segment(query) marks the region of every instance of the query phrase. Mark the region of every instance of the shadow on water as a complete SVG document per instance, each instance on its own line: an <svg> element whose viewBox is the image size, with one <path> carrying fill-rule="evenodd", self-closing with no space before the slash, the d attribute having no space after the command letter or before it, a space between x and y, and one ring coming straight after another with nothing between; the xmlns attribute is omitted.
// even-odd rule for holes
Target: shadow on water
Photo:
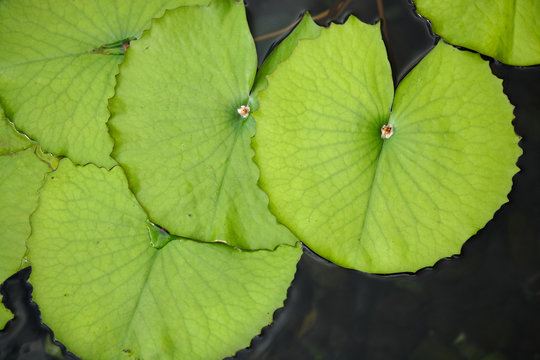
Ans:
<svg viewBox="0 0 540 360"><path fill-rule="evenodd" d="M57 342L53 342L52 331L46 326L41 323L41 319L38 307L31 299L32 289L31 284L27 281L31 272L31 268L27 267L9 278L0 286L0 292L3 296L2 301L6 308L10 309L14 315L13 319L9 321L4 330L0 332L0 359L4 360L53 360L58 359L73 360L78 359L66 351L65 347Z"/></svg>
<svg viewBox="0 0 540 360"><path fill-rule="evenodd" d="M354 359L383 360L408 359L491 360L540 359L540 221L540 168L538 164L540 151L540 67L512 67L491 61L492 73L503 79L504 91L516 107L514 124L525 154L517 161L521 170L515 177L510 199L484 228L464 245L461 256L439 261L434 268L424 269L415 274L377 276L341 268L321 258L305 248L285 306L274 314L275 322L254 339L250 347L238 352L233 359L282 360ZM0 334L0 359L77 359L52 343L50 330L41 324L38 309L31 301L31 286L26 282L30 269L24 269L3 284L6 305L15 311L15 318ZM335 0L246 0L249 21L254 37L258 38L293 24L306 9L313 15L323 14L318 21L325 26L331 20L342 23L351 12L367 23L374 23L380 18L376 0L352 0L343 9L337 8ZM385 39L396 85L434 45L437 39L431 32L427 21L417 16L409 0L384 0ZM286 32L256 42L260 60Z"/></svg>

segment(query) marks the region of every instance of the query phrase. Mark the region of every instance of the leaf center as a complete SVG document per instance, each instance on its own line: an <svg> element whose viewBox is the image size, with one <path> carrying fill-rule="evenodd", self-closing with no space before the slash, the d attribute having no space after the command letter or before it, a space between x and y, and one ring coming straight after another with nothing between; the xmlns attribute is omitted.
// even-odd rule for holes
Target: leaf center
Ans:
<svg viewBox="0 0 540 360"><path fill-rule="evenodd" d="M388 124L381 126L381 138L383 139L387 139L391 137L393 135L394 131L393 126Z"/></svg>
<svg viewBox="0 0 540 360"><path fill-rule="evenodd" d="M111 43L102 45L98 47L91 50L91 54L112 55L123 55L126 51L129 46L131 41L137 39L134 37L127 38Z"/></svg>

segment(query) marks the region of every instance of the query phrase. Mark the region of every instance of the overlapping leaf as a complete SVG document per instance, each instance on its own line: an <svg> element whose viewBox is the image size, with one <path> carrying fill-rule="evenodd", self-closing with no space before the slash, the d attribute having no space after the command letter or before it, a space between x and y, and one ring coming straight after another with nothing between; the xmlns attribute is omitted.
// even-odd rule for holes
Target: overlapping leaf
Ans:
<svg viewBox="0 0 540 360"><path fill-rule="evenodd" d="M225 113L216 112L217 131L202 139L210 141L228 120L234 138L226 145L225 162L211 160L204 166L219 169L208 178L214 180L221 176L219 185L200 189L194 198L206 204L209 195L215 196L216 204L187 217L201 217L212 233L209 238L186 227L191 239L170 237L166 247L154 247L149 240L145 213L128 188L123 169L116 167L109 171L92 165L81 167L64 158L59 170L49 174L45 184L40 190L39 207L32 217L32 236L28 242L33 269L34 298L40 307L44 321L55 330L56 336L74 352L93 359L111 359L129 355L146 359L189 358L195 359L222 358L249 344L250 339L271 321L274 310L282 305L302 249L297 244L297 239L268 212L266 195L256 186L258 171L251 159L253 154L249 144L255 128L252 117L244 119L236 112L238 105L247 103L255 72L256 58L241 3L218 1L209 8L185 8L178 10L189 27L177 34L196 49L205 31L194 31L193 24L202 24L225 34L222 39L208 37L209 44L217 54L226 54L228 60L245 66L243 70L229 74L218 71L209 72L227 103L217 99L215 109L228 107ZM23 127L27 118L46 122L50 114L59 114L58 106L66 96L70 100L81 98L76 83L104 85L98 100L106 99L119 59L105 60L91 56L115 57L121 54L126 39L84 52L84 47L100 35L90 33L88 42L67 41L60 46L51 46L54 55L44 57L40 47L35 55L31 50L21 56L10 48L12 59L22 60L0 74L8 81L32 72L25 65L38 72L36 85L28 83L14 91L8 85L6 94L8 109ZM42 142L66 148L56 153L69 155L77 163L92 161L101 166L109 167L114 163L99 156L107 153L100 142L99 131L85 129L85 135L95 146L68 132L77 128L76 124L66 124L57 119L33 134ZM72 3L63 10L59 4L44 3L38 9L42 14L53 12L64 19L49 33L48 46L69 29L68 19ZM69 114L77 121L87 120L85 111L95 108L96 91L90 90L89 101ZM83 21L97 22L94 11L110 4L100 3L84 4ZM154 49L153 36L162 23L176 25L172 11L146 34ZM193 81L201 83L200 63L184 60ZM219 243L209 244L198 240L226 240L236 246L269 249L247 252ZM21 109L30 109L29 100L39 102L31 109L52 109L49 114L19 111L16 100L20 100ZM167 101L189 102L193 95L172 92ZM223 45L230 41L227 30L241 34L237 48ZM158 102L166 95L145 86L152 103ZM165 151L156 163L165 168L174 167ZM51 76L55 86L48 84L31 93L42 81L43 75ZM202 12L213 13L208 22L189 17ZM154 64L131 68L126 72L155 70ZM74 76L73 71L99 75L94 79ZM0 138L7 146L20 145L13 138ZM236 82L237 91L227 95L229 81ZM107 9L101 14L109 19L117 9ZM92 68L102 63L104 69L113 70L100 78L105 72ZM169 228L185 236L183 225ZM278 56L283 60L292 49L291 45ZM71 62L67 68L54 67L65 60ZM17 31L8 39L15 42L20 28L13 26ZM9 22L19 15L10 8ZM160 64L159 68L165 72L175 68ZM176 211L183 212L182 203L174 203ZM32 121L28 120L26 130L32 132ZM37 188L24 187L37 196ZM83 67L71 64L86 61ZM164 183L158 183L162 190L167 188ZM189 145L191 134L184 141ZM11 221L10 226L19 227Z"/></svg>
<svg viewBox="0 0 540 360"><path fill-rule="evenodd" d="M45 162L40 160L35 154L36 149L32 142L16 131L12 124L7 121L0 107L0 207L1 211L0 222L0 283L12 275L21 268L24 255L26 250L25 242L30 234L29 216L36 207L38 199L37 191L43 180L45 173L51 169ZM11 314L0 305L0 328L2 328L7 320L11 318Z"/></svg>
<svg viewBox="0 0 540 360"><path fill-rule="evenodd" d="M76 1L66 0L8 0L0 2L0 100L10 118L20 130L39 142L44 149L57 155L67 155L76 162L82 164L92 162L101 166L111 167L114 163L109 155L114 145L105 124L108 118L107 101L113 94L118 65L123 59L123 44L138 37L154 17L163 15L163 10L183 5L205 2L196 0L125 1L119 0Z"/></svg>
<svg viewBox="0 0 540 360"><path fill-rule="evenodd" d="M3 155L17 152L28 148L32 146L32 142L24 135L18 132L13 124L6 118L2 107L0 107L0 155Z"/></svg>
<svg viewBox="0 0 540 360"><path fill-rule="evenodd" d="M186 240L174 240L159 250L150 245L145 214L129 190L123 171L118 166L109 171L92 166L78 167L65 158L57 170L49 176L41 191L40 204L32 219L33 232L29 240L30 260L34 266L30 281L34 284L34 298L40 306L44 322L55 329L56 337L70 349L84 358L99 359L116 359L128 355L143 359L199 359L222 358L249 344L250 339L271 320L273 311L282 304L301 252L299 247L281 246L275 251L243 252L223 244L209 244Z"/></svg>
<svg viewBox="0 0 540 360"><path fill-rule="evenodd" d="M512 65L527 65L540 64L540 1L534 0L477 0L473 1L467 0L442 1L432 0L415 0L418 11L432 22L434 33L439 34L448 41L454 44L466 47L497 59L504 63Z"/></svg>
<svg viewBox="0 0 540 360"><path fill-rule="evenodd" d="M242 3L225 0L206 6L184 7L169 12L129 48L113 101L110 128L116 144L113 156L123 166L108 170L92 165L81 167L64 158L58 170L49 174L41 191L40 205L32 217L33 232L29 241L34 294L46 322L69 349L86 358L197 359L222 358L247 345L254 334L271 321L273 311L282 304L301 252L295 237L268 212L268 197L256 185L259 176L249 144L255 131L254 119L236 112L241 105L257 106L257 94L266 87L258 115L257 158L262 170L261 185L270 193L272 211L315 251L341 265L373 272L413 271L458 251L462 243L488 220L506 198L519 151L511 125L512 109L502 92L501 85L479 57L441 44L404 79L394 96L390 69L378 27L361 24L354 17L345 25L321 31L307 16L266 62L255 80L256 58ZM113 93L114 77L127 43L147 27L151 18L188 1L45 1L39 3L0 1L0 99L17 125L47 148L80 164L90 162L109 168L116 163L109 155L113 145L105 124L108 117L107 100ZM0 177L0 204L19 218L6 220L23 244L29 232L28 217L37 204L37 189L49 167L38 159L26 139L15 132L12 124L5 121L0 126ZM186 238L169 237L158 246L148 240L147 215L151 220ZM393 126L394 136L383 141L379 132L384 123ZM9 265L22 257L20 248L4 262ZM242 251L234 247L265 250Z"/></svg>
<svg viewBox="0 0 540 360"><path fill-rule="evenodd" d="M280 63L288 58L296 47L300 40L312 39L317 38L320 34L321 28L316 24L308 13L306 13L290 34L285 37L276 48L275 47L265 60L257 72L254 84L252 89L251 96L251 101L257 101L258 93L267 87L267 82L266 77L274 71Z"/></svg>
<svg viewBox="0 0 540 360"><path fill-rule="evenodd" d="M44 173L50 169L46 164L38 159L34 153L34 147L16 153L0 156L0 208L10 210L3 211L0 220L1 235L0 240L2 250L0 254L0 277L2 281L16 272L20 267L25 250L25 242L30 233L29 215L36 208L38 196L37 191L43 180Z"/></svg>
<svg viewBox="0 0 540 360"><path fill-rule="evenodd" d="M150 31L129 49L118 80L117 94L111 102L111 132L116 141L114 156L126 171L131 188L153 221L175 234L204 241L225 241L234 246L251 249L265 248L272 249L279 244L294 244L297 240L286 228L278 224L268 210L268 197L257 187L258 169L252 161L253 153L249 144L256 128L252 117L243 118L236 110L248 103L257 63L254 44L248 28L242 2L228 1L215 1L209 7L190 7L180 8L155 21Z"/></svg>
<svg viewBox="0 0 540 360"><path fill-rule="evenodd" d="M459 51L441 42L398 86L394 101L390 70L378 26L366 25L351 17L345 25L324 30L319 39L301 42L293 54L270 76L268 89L260 93L260 108L255 114L258 128L255 140L256 158L261 170L261 186L268 192L272 209L279 219L313 250L340 265L376 273L411 271L431 265L439 259L459 252L462 244L489 220L502 203L506 202L520 149L512 125L512 108L502 91L501 81L492 75L488 65L477 55ZM381 139L381 127L390 123L395 133L388 139Z"/></svg>

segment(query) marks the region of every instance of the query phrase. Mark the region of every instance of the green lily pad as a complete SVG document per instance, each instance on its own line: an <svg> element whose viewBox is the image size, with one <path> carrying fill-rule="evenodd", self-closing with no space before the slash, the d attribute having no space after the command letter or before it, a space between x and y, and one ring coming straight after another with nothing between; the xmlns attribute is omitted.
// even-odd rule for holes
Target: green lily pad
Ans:
<svg viewBox="0 0 540 360"><path fill-rule="evenodd" d="M8 120L5 116L4 110L0 106L0 155L2 155L17 152L28 148L32 146L33 142L24 135L18 132L13 123Z"/></svg>
<svg viewBox="0 0 540 360"><path fill-rule="evenodd" d="M9 211L3 211L0 220L0 228L3 229L0 235L0 242L2 250L0 254L0 281L4 280L20 269L22 260L26 250L25 243L31 231L29 217L37 205L39 188L46 172L51 170L47 164L39 160L34 153L34 147L19 152L0 156L0 209L9 209Z"/></svg>
<svg viewBox="0 0 540 360"><path fill-rule="evenodd" d="M258 170L252 159L254 154L249 144L256 128L252 116L242 117L237 110L248 103L257 65L255 47L248 27L242 2L228 0L213 2L209 7L188 7L176 9L154 22L151 29L128 50L118 80L117 92L110 105L112 115L109 125L116 144L113 155L126 171L131 189L147 212L151 220L174 234L203 241L223 241L233 246L248 249L272 249L281 244L293 244L298 241L286 228L279 224L268 210L268 197L257 185Z"/></svg>
<svg viewBox="0 0 540 360"><path fill-rule="evenodd" d="M26 251L25 243L31 231L29 220L30 214L34 211L38 201L38 190L42 183L45 173L52 169L35 154L36 149L32 142L16 131L12 124L7 121L0 107L0 209L5 210L0 217L0 263L0 283L16 272L24 266L23 258ZM0 330L5 324L13 315L0 304Z"/></svg>
<svg viewBox="0 0 540 360"><path fill-rule="evenodd" d="M255 159L261 170L260 186L269 193L271 209L280 221L286 225L316 253L342 266L377 273L412 271L434 264L438 259L458 253L463 243L487 222L507 199L520 150L511 122L513 108L502 91L502 82L491 74L489 65L476 54L460 51L441 42L406 77L399 85L393 101L392 79L379 27L363 24L352 16L346 24L324 29L318 39L301 42L291 56L268 77L269 87L259 95L260 108L254 115L257 120L257 134L254 139ZM384 124L392 127L393 135L383 140L382 131Z"/></svg>
<svg viewBox="0 0 540 360"><path fill-rule="evenodd" d="M0 2L0 100L8 116L21 131L40 143L45 150L59 156L64 154L80 164L91 162L102 166L111 167L115 162L109 157L113 147L106 125L108 117L107 101L113 94L118 65L123 60L123 44L138 37L154 17L162 15L165 9L202 2L197 0L124 1L118 0L78 1L66 0L45 0L37 2L29 0L8 0Z"/></svg>
<svg viewBox="0 0 540 360"><path fill-rule="evenodd" d="M56 337L77 355L91 359L118 359L128 355L142 359L202 359L223 358L248 345L252 337L271 321L274 310L282 305L301 253L301 247L280 246L274 251L259 251L245 252L220 243L210 244L191 240L175 239L159 250L150 243L145 214L130 191L123 170L116 166L110 171L90 165L80 168L64 158L57 170L49 176L41 191L40 205L32 217L33 232L29 240L29 256L33 266L31 281L34 286L34 298L40 307L44 322L54 329Z"/></svg>
<svg viewBox="0 0 540 360"><path fill-rule="evenodd" d="M504 63L512 65L529 65L540 64L540 26L538 22L540 15L540 2L536 0L478 0L474 1L466 0L443 1L429 0L414 0L419 13L431 21L434 31L452 44L463 46L494 58Z"/></svg>
<svg viewBox="0 0 540 360"><path fill-rule="evenodd" d="M44 155L31 140L16 130L13 124L6 118L2 108L0 106L0 209L6 209L0 218L0 249L0 283L20 269L25 266L24 256L26 251L25 243L31 231L29 220L30 214L36 209L38 198L38 190L42 183L45 173L51 170L53 162ZM0 303L0 330L4 327L7 321L13 317L12 313L6 309Z"/></svg>
<svg viewBox="0 0 540 360"><path fill-rule="evenodd" d="M275 70L279 63L280 63L288 58L295 48L300 40L304 40L317 38L320 35L321 27L314 22L309 13L306 13L290 34L286 36L264 61L260 68L258 69L253 87L251 93L252 100L256 100L258 96L258 93L267 87L267 82L266 77ZM257 109L256 105L253 110Z"/></svg>

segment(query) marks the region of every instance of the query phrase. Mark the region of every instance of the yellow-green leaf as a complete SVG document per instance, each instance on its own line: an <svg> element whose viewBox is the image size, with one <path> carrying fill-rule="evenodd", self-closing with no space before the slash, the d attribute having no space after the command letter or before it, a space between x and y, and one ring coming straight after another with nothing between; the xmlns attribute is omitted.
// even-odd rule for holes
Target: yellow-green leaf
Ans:
<svg viewBox="0 0 540 360"><path fill-rule="evenodd" d="M520 150L512 127L513 109L502 90L502 81L492 75L488 63L475 54L457 50L442 42L413 69L399 85L392 103L393 91L390 70L378 25L366 25L351 17L345 25L334 25L315 40L300 43L295 51L268 79L268 89L260 93L260 108L254 115L257 121L257 134L253 142L261 172L260 185L268 192L273 213L314 251L339 265L375 273L414 271L433 264L440 258L459 253L463 243L486 223L507 199ZM393 135L383 140L382 129L386 124L392 127Z"/></svg>

